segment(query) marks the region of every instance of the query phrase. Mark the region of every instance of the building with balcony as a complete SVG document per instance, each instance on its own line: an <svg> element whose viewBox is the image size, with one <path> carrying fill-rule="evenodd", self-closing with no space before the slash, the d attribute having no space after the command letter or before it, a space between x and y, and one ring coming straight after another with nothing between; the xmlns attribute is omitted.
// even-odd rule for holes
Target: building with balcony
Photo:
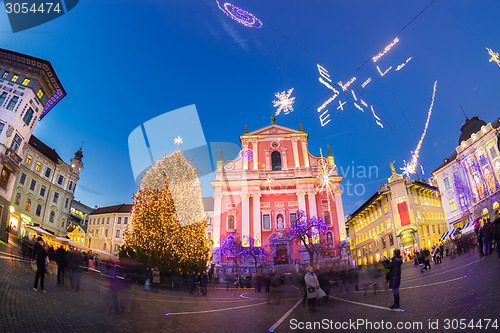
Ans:
<svg viewBox="0 0 500 333"><path fill-rule="evenodd" d="M352 258L357 266L368 265L378 262L385 256L391 258L394 250L399 248L404 256L425 248L429 249L439 242L441 235L446 231L445 216L438 188L432 186L425 182L403 177L397 173L391 164L392 174L387 183L381 185L378 191L353 213L347 216L347 221Z"/></svg>
<svg viewBox="0 0 500 333"><path fill-rule="evenodd" d="M35 126L66 94L50 62L41 59L0 48L0 230L5 230L9 217L9 205L12 195L16 178L18 174L23 155Z"/></svg>
<svg viewBox="0 0 500 333"><path fill-rule="evenodd" d="M500 118L488 123L476 117L467 120L461 128L461 133L458 140L458 145L450 156L444 159L443 163L433 172L443 196L443 204L446 216L447 226L449 230L460 227L475 219L485 217L494 218L493 212L499 208L500 198L500 157L499 142Z"/></svg>
<svg viewBox="0 0 500 333"><path fill-rule="evenodd" d="M69 226L75 228L79 225L86 230L88 225L88 215L96 209L89 207L77 200L72 200L71 202L70 211Z"/></svg>

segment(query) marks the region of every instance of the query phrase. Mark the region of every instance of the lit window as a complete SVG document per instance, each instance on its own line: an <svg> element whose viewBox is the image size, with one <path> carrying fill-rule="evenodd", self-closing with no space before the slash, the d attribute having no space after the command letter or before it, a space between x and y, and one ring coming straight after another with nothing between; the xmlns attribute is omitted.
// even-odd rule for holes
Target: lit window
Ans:
<svg viewBox="0 0 500 333"><path fill-rule="evenodd" d="M449 205L452 212L456 210L456 206L455 201L454 199L450 199L449 201Z"/></svg>
<svg viewBox="0 0 500 333"><path fill-rule="evenodd" d="M16 134L11 144L11 147L9 147L17 153L20 147L22 142L22 138L16 133Z"/></svg>
<svg viewBox="0 0 500 333"><path fill-rule="evenodd" d="M12 76L11 80L12 82L16 82L19 77L20 76L16 74Z"/></svg>
<svg viewBox="0 0 500 333"><path fill-rule="evenodd" d="M26 78L22 81L22 85L27 86L29 84L30 80L31 79Z"/></svg>
<svg viewBox="0 0 500 333"><path fill-rule="evenodd" d="M26 202L25 209L27 211L29 211L31 206L31 201L29 198Z"/></svg>
<svg viewBox="0 0 500 333"><path fill-rule="evenodd" d="M44 196L46 189L47 188L43 185L42 184L40 192L40 196Z"/></svg>
<svg viewBox="0 0 500 333"><path fill-rule="evenodd" d="M42 98L44 94L42 90L43 89L39 89L39 91L37 92L37 96L39 99L43 99Z"/></svg>
<svg viewBox="0 0 500 333"><path fill-rule="evenodd" d="M35 168L36 171L40 171L41 169L41 162L39 161L37 161Z"/></svg>
<svg viewBox="0 0 500 333"><path fill-rule="evenodd" d="M32 160L32 156L31 155L27 155L26 162L25 161L26 165L30 166L28 165L30 165Z"/></svg>
<svg viewBox="0 0 500 333"><path fill-rule="evenodd" d="M13 110L17 103L18 99L18 98L19 97L16 96L12 97L8 104L6 108L11 111Z"/></svg>
<svg viewBox="0 0 500 333"><path fill-rule="evenodd" d="M5 71L2 76L3 79L8 78L6 77L10 74L9 73L8 71Z"/></svg>

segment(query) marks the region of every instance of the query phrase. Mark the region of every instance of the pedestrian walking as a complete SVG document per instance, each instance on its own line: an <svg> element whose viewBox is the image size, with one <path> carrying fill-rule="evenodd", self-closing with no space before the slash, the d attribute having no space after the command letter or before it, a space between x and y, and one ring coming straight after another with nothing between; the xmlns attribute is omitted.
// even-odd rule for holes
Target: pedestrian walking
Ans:
<svg viewBox="0 0 500 333"><path fill-rule="evenodd" d="M316 275L314 274L312 266L308 266L310 267L307 267L307 273L305 274L305 278L304 278L306 286L308 303L310 312L316 312L316 302L319 295L319 282Z"/></svg>
<svg viewBox="0 0 500 333"><path fill-rule="evenodd" d="M265 291L266 293L270 293L270 291L271 279L269 274L267 274L264 279L265 287Z"/></svg>
<svg viewBox="0 0 500 333"><path fill-rule="evenodd" d="M394 249L394 256L390 262L387 257L384 257L383 265L390 270L390 287L393 291L394 299L394 304L389 308L394 309L400 308L400 303L399 288L401 281L401 266L403 261L399 249Z"/></svg>
<svg viewBox="0 0 500 333"><path fill-rule="evenodd" d="M152 289L154 292L158 292L158 287L160 283L160 272L157 266L155 266L152 272L153 272L152 281Z"/></svg>
<svg viewBox="0 0 500 333"><path fill-rule="evenodd" d="M196 285L197 281L196 274L193 270L193 272L190 276L189 280L190 286L190 292L189 290L190 295L193 295L197 288Z"/></svg>
<svg viewBox="0 0 500 333"><path fill-rule="evenodd" d="M245 278L246 286L247 289L250 289L251 287L251 282L252 278L250 274L248 272Z"/></svg>
<svg viewBox="0 0 500 333"><path fill-rule="evenodd" d="M242 273L242 275L240 275L239 279L239 283L240 289L243 289L244 287L245 281L245 277Z"/></svg>
<svg viewBox="0 0 500 333"><path fill-rule="evenodd" d="M495 248L496 248L499 260L500 262L500 211L498 210L497 210L495 215L496 217L492 225L493 229L493 238L495 241Z"/></svg>
<svg viewBox="0 0 500 333"><path fill-rule="evenodd" d="M46 267L48 260L48 247L43 245L43 241L42 237L38 237L37 241L34 246L34 259L36 262L36 274L33 289L36 293L38 290L38 282L40 279L40 285L42 293L46 293L44 286L44 276L47 271Z"/></svg>
<svg viewBox="0 0 500 333"><path fill-rule="evenodd" d="M62 245L56 250L56 252L55 256L57 267L57 286L60 287L64 287L65 276L65 272L67 264L68 259L67 256L68 256L67 252Z"/></svg>
<svg viewBox="0 0 500 333"><path fill-rule="evenodd" d="M430 249L424 248L423 252L424 260L424 268L425 270L429 269L430 271L431 267L430 262L431 254L429 250Z"/></svg>
<svg viewBox="0 0 500 333"><path fill-rule="evenodd" d="M197 295L200 296L200 291L202 291L203 293L202 286L202 278L201 273L198 273L196 280L196 287Z"/></svg>
<svg viewBox="0 0 500 333"><path fill-rule="evenodd" d="M203 274L202 281L202 291L203 295L207 296L208 279L208 275L205 271Z"/></svg>
<svg viewBox="0 0 500 333"><path fill-rule="evenodd" d="M492 250L493 229L493 228L488 218L486 218L486 220L481 231L482 237L483 235L484 251L484 255L488 255L491 254Z"/></svg>
<svg viewBox="0 0 500 333"><path fill-rule="evenodd" d="M260 274L258 274L257 279L257 292L261 293L261 288L264 283L264 277Z"/></svg>
<svg viewBox="0 0 500 333"><path fill-rule="evenodd" d="M73 249L70 253L70 259L69 257L70 265L70 282L71 286L75 291L79 291L80 287L80 273L82 269L83 263L83 258L80 252L75 249Z"/></svg>
<svg viewBox="0 0 500 333"><path fill-rule="evenodd" d="M440 262L440 250L438 246L437 246L434 248L433 255L435 265L439 264Z"/></svg>
<svg viewBox="0 0 500 333"><path fill-rule="evenodd" d="M481 221L478 218L475 223L475 232L477 236L479 252L479 255L482 257L484 255L483 248L483 238L482 229L483 225Z"/></svg>

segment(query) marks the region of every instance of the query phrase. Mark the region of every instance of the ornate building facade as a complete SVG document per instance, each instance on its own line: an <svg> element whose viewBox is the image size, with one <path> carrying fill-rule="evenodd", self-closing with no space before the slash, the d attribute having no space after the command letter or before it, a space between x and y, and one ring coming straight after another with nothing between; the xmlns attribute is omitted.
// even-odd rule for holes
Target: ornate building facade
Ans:
<svg viewBox="0 0 500 333"><path fill-rule="evenodd" d="M16 178L10 203L9 226L11 233L17 233L21 236L26 225L39 226L57 236L66 236L70 215L70 208L83 163L82 147L78 150L68 164L52 149L37 138L32 135L23 155L19 173Z"/></svg>
<svg viewBox="0 0 500 333"><path fill-rule="evenodd" d="M347 222L349 230L349 240L351 248L351 254L357 266L373 264L385 257L391 258L394 250L399 248L405 255L424 248L430 249L432 245L437 244L441 236L446 230L445 217L438 188L431 186L424 182L402 177L396 173L391 164L392 174L387 183L380 186L379 190L353 213L348 215Z"/></svg>
<svg viewBox="0 0 500 333"><path fill-rule="evenodd" d="M24 151L37 122L45 116L66 94L50 62L37 58L0 48L0 229L5 230L9 216L9 205L14 187L15 180L18 173Z"/></svg>
<svg viewBox="0 0 500 333"><path fill-rule="evenodd" d="M242 149L239 157L233 160L223 161L222 149L217 162L216 180L212 182L214 193L213 239L215 248L220 247L222 239L230 235L237 235L241 238L243 247L248 247L250 241L257 247L268 246L273 249L271 259L286 258L287 262L310 259L301 250L301 244L294 242L288 234L289 229L296 220L298 210L304 211L307 217L323 217L332 230L325 236L328 240L327 257L340 256L338 248L340 241L346 238L344 216L339 183L343 177L338 176L334 160L329 148L327 157L315 156L308 150L308 135L301 127L299 131L274 124L248 133L247 128L240 138ZM321 177L320 165L324 165L329 170L333 191L328 197L325 191L318 190L319 177ZM225 263L239 261L221 254L215 261Z"/></svg>
<svg viewBox="0 0 500 333"><path fill-rule="evenodd" d="M449 230L465 225L469 221L484 217L494 218L493 211L499 209L500 195L500 161L499 140L500 118L488 124L476 116L471 119L467 118L465 123L461 128L461 134L459 138L459 144L451 155L433 172L443 196L443 203L446 215L446 219Z"/></svg>

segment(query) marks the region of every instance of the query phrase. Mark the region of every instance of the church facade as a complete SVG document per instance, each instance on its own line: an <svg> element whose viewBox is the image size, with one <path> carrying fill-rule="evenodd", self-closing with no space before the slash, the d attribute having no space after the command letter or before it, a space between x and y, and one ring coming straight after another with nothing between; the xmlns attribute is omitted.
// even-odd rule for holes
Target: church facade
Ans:
<svg viewBox="0 0 500 333"><path fill-rule="evenodd" d="M222 149L217 162L216 179L212 183L214 194L213 238L214 244L214 263L240 263L245 259L234 257L229 253L218 250L230 236L239 239L243 249L252 245L264 249L266 257L265 261L279 263L305 262L309 258L300 242L295 241L289 233L297 218L298 211L303 211L307 218L324 218L330 229L327 233L322 235L324 246L321 257L338 257L340 253L338 245L346 236L340 184L342 177L338 175L333 156L329 148L327 156L315 156L308 150L308 134L303 129L297 130L277 125L273 124L249 133L245 126L245 132L240 137L242 149L237 159L224 161ZM329 192L317 186L323 176L321 166L330 171L328 178L333 189Z"/></svg>

